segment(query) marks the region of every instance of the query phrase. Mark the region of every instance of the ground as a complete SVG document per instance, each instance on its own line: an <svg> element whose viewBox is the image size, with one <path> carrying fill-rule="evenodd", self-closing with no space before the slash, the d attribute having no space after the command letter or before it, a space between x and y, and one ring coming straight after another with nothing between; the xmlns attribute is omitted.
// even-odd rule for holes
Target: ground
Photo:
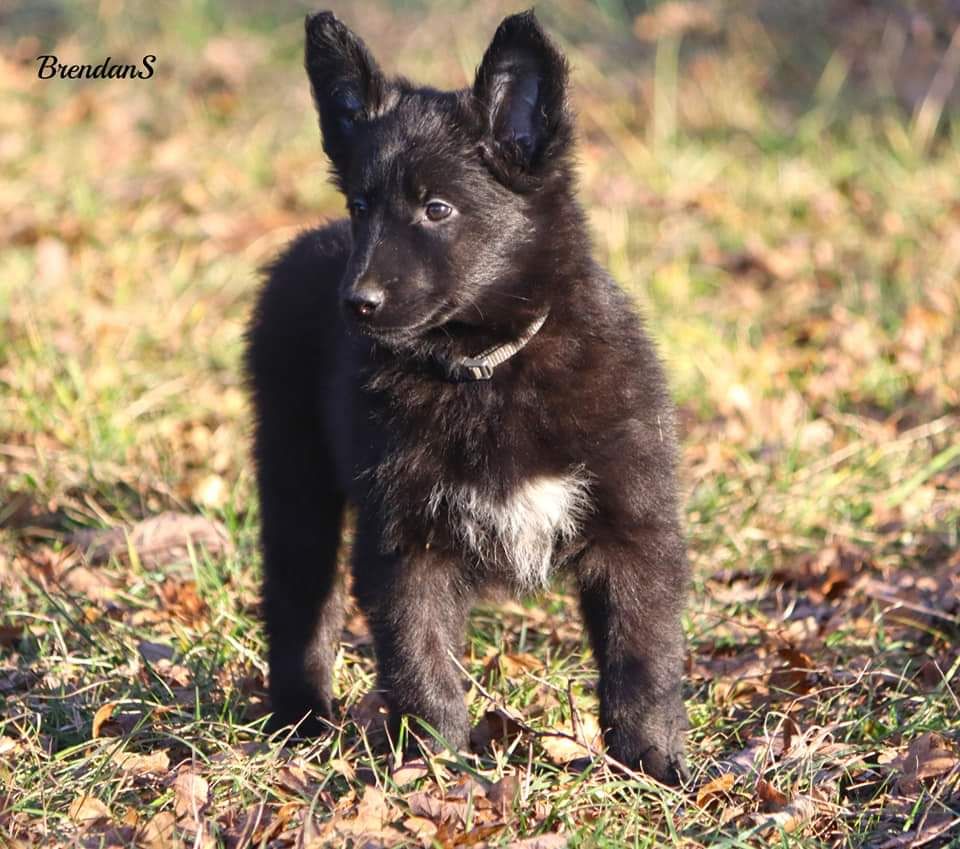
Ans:
<svg viewBox="0 0 960 849"><path fill-rule="evenodd" d="M690 784L678 791L611 771L595 744L595 675L574 607L562 581L544 597L478 609L462 662L477 751L403 764L370 755L366 730L378 713L372 656L362 618L350 618L336 676L343 721L330 740L304 749L264 735L264 639L258 616L257 518L248 452L249 410L239 368L243 330L263 263L301 228L342 212L342 201L329 185L300 59L301 6L181 2L163 7L107 0L91 6L5 3L0 48L0 727L0 844L19 846L707 846L960 846L960 198L955 85L960 46L952 4L602 2L546 3L537 11L571 54L581 132L580 176L599 255L640 305L667 363L681 415L686 518L695 578L687 615ZM395 2L340 7L387 67L439 85L465 85L506 4ZM66 62L158 60L151 80L38 80L36 57L46 52Z"/></svg>

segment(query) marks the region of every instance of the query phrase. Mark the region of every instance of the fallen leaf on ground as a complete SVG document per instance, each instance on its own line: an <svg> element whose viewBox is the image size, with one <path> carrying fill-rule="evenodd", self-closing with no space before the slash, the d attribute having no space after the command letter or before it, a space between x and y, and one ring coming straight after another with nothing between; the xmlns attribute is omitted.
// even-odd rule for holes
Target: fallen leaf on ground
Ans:
<svg viewBox="0 0 960 849"><path fill-rule="evenodd" d="M193 770L185 769L178 774L173 784L175 810L178 817L185 818L198 821L209 800L209 785L205 778Z"/></svg>
<svg viewBox="0 0 960 849"><path fill-rule="evenodd" d="M369 786L364 788L363 795L357 805L344 815L335 817L331 824L338 834L366 835L376 835L384 832L392 818L390 807L383 793L376 787Z"/></svg>
<svg viewBox="0 0 960 849"><path fill-rule="evenodd" d="M815 681L814 673L815 665L812 659L806 654L794 648L785 648L777 651L786 664L771 671L768 678L768 683L771 690L782 691L795 695L801 695L807 693L813 688Z"/></svg>
<svg viewBox="0 0 960 849"><path fill-rule="evenodd" d="M229 553L233 546L228 532L223 524L203 516L171 512L167 512L143 520L131 526L105 529L86 529L75 531L67 540L85 553L91 563L103 563L112 556L128 558L130 547L135 551L141 562L154 567L184 560L188 553L188 545L205 548L209 553L220 555Z"/></svg>
<svg viewBox="0 0 960 849"><path fill-rule="evenodd" d="M487 797L501 818L506 818L512 809L515 801L519 797L521 788L518 776L514 775L506 775L487 790Z"/></svg>
<svg viewBox="0 0 960 849"><path fill-rule="evenodd" d="M568 842L567 838L561 835L554 833L547 834L521 839L507 844L507 849L562 849L567 846Z"/></svg>
<svg viewBox="0 0 960 849"><path fill-rule="evenodd" d="M543 669L543 662L535 656L529 653L503 654L498 652L485 663L481 679L485 684L490 685L494 683L501 677L511 678L522 677L525 672L531 671L535 672Z"/></svg>
<svg viewBox="0 0 960 849"><path fill-rule="evenodd" d="M698 807L704 808L718 798L726 795L732 788L735 782L735 777L733 773L727 772L709 781L698 790L696 798L696 803Z"/></svg>
<svg viewBox="0 0 960 849"><path fill-rule="evenodd" d="M769 782L759 777L755 787L757 796L763 805L765 810L771 812L778 811L785 807L788 803L788 797Z"/></svg>
<svg viewBox="0 0 960 849"><path fill-rule="evenodd" d="M83 795L75 799L68 808L68 815L71 820L80 824L85 824L110 818L110 812L105 803L98 799L89 795Z"/></svg>
<svg viewBox="0 0 960 849"><path fill-rule="evenodd" d="M426 791L419 791L408 795L405 799L413 815L428 819L438 824L444 822L454 823L462 827L466 821L468 805L466 800L454 799L441 799Z"/></svg>
<svg viewBox="0 0 960 849"><path fill-rule="evenodd" d="M207 607L197 592L196 582L192 580L180 581L168 577L159 588L159 594L164 604L165 610L184 622L193 623L200 619L206 613Z"/></svg>
<svg viewBox="0 0 960 849"><path fill-rule="evenodd" d="M65 571L61 579L62 585L88 600L94 601L107 598L115 586L110 576L100 571L77 565Z"/></svg>
<svg viewBox="0 0 960 849"><path fill-rule="evenodd" d="M403 827L416 837L429 842L437 834L438 826L431 820L427 818L419 816L410 816L403 820Z"/></svg>
<svg viewBox="0 0 960 849"><path fill-rule="evenodd" d="M311 798L315 790L314 784L303 767L295 764L287 764L280 769L277 781L280 786L299 796L307 799Z"/></svg>
<svg viewBox="0 0 960 849"><path fill-rule="evenodd" d="M920 826L916 829L895 835L877 846L877 849L905 849L924 846L940 846L951 847L956 845L950 842L942 843L933 843L936 839L942 836L949 840L951 833L960 826L960 817L954 816L952 812L940 812L924 817Z"/></svg>
<svg viewBox="0 0 960 849"><path fill-rule="evenodd" d="M166 750L160 749L148 754L121 752L111 758L123 772L129 775L136 776L151 774L159 775L168 772L170 764L169 757Z"/></svg>
<svg viewBox="0 0 960 849"><path fill-rule="evenodd" d="M776 829L788 833L793 833L801 828L813 819L817 811L817 802L809 796L799 796L794 799L781 810L764 817L758 824L763 831Z"/></svg>
<svg viewBox="0 0 960 849"><path fill-rule="evenodd" d="M373 690L363 695L359 701L352 705L348 711L348 716L355 724L368 733L382 731L389 712L387 704L380 691Z"/></svg>
<svg viewBox="0 0 960 849"><path fill-rule="evenodd" d="M172 812L162 811L153 816L140 831L137 838L137 845L142 846L146 849L172 849L176 844L175 834L176 818Z"/></svg>
<svg viewBox="0 0 960 849"><path fill-rule="evenodd" d="M524 730L518 721L502 710L494 709L486 712L470 733L470 743L473 750L480 753L488 751L493 743L497 743L504 748L508 748L524 734Z"/></svg>
<svg viewBox="0 0 960 849"><path fill-rule="evenodd" d="M117 705L115 702L107 702L97 709L94 715L92 722L91 739L99 738L103 724L110 720Z"/></svg>
<svg viewBox="0 0 960 849"><path fill-rule="evenodd" d="M583 758L591 756L591 751L598 751L601 746L601 738L599 726L596 719L591 715L587 714L582 716L576 727L576 733L562 729L568 736L553 735L548 733L540 738L540 743L551 762L560 765Z"/></svg>
<svg viewBox="0 0 960 849"><path fill-rule="evenodd" d="M946 739L935 732L928 732L912 741L906 753L891 764L900 773L896 787L897 791L906 795L912 795L920 791L923 782L945 775L958 765L958 757Z"/></svg>
<svg viewBox="0 0 960 849"><path fill-rule="evenodd" d="M401 787L405 785L430 775L430 770L424 758L415 758L403 763L392 772L391 777L396 784Z"/></svg>

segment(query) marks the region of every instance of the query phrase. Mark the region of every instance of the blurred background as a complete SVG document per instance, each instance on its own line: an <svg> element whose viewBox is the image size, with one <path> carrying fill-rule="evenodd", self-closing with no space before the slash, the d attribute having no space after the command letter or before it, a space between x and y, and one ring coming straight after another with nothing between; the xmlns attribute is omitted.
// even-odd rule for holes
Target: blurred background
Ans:
<svg viewBox="0 0 960 849"><path fill-rule="evenodd" d="M771 708L771 670L801 668L801 691L815 671L839 687L857 664L881 663L898 687L848 693L843 706L811 698L811 717L844 716L846 741L898 757L933 728L954 752L960 568L960 122L960 1L878 0L547 0L536 12L570 57L579 130L579 178L599 257L642 308L667 364L680 411L688 525L697 577L690 621L694 746L699 771L750 736L729 730ZM240 365L244 327L263 265L300 229L342 214L343 201L329 185L302 61L302 2L64 2L0 0L0 517L1 671L11 700L3 733L46 751L89 737L89 711L140 684L105 674L135 655L139 628L164 629L163 611L183 614L171 640L190 687L235 706L262 685L262 643L256 622L256 517L248 452L249 417ZM499 20L520 7L500 2L367 1L328 4L364 38L384 68L439 87L466 86ZM164 513L205 517L217 527L213 556L146 562L126 540L93 569L77 552L77 529L129 528ZM157 60L150 80L38 80L36 57L47 52L67 64ZM184 639L203 647L212 622L234 634L233 646L191 656ZM89 687L74 714L42 702L57 687ZM370 681L369 657L344 670L346 688ZM97 644L100 668L62 669L65 655L87 656ZM868 827L838 813L826 828L842 835ZM89 637L75 642L53 634L67 620ZM869 822L893 816L902 831L916 824L893 806ZM21 787L44 785L37 773L27 773ZM551 602L561 611L568 601L559 588ZM116 627L113 644L94 634Z"/></svg>
<svg viewBox="0 0 960 849"><path fill-rule="evenodd" d="M960 376L955 333L960 236L955 107L958 97L960 4L823 0L815 2L571 2L544 4L537 12L571 56L580 129L581 182L600 257L641 303L668 360L686 425L712 434L693 441L697 451L821 452L886 424L895 432L957 406ZM330 186L301 62L303 3L184 2L4 3L0 4L3 62L0 305L4 443L24 450L3 455L4 479L86 514L68 493L93 481L106 510L151 509L174 500L219 508L250 492L243 448L245 409L238 365L242 328L257 282L257 268L300 228L342 213L343 202ZM448 87L468 85L486 42L510 4L371 2L339 7L388 69ZM65 63L133 62L154 52L157 71L151 80L38 80L36 56L49 51Z"/></svg>

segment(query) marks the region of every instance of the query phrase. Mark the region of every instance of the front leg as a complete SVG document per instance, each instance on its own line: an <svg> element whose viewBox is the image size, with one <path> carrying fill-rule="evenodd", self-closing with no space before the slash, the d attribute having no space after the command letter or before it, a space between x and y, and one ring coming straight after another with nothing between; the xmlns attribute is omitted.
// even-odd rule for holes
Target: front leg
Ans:
<svg viewBox="0 0 960 849"><path fill-rule="evenodd" d="M684 646L681 617L686 580L685 548L679 533L674 527L650 527L632 533L629 539L597 541L584 555L579 583L582 609L600 672L601 723L609 753L627 767L642 770L663 783L676 784L687 776L684 753L684 733L688 723L681 693Z"/></svg>
<svg viewBox="0 0 960 849"><path fill-rule="evenodd" d="M413 555L384 556L373 549L374 534L366 534L366 544L358 544L354 588L358 602L368 618L377 654L379 682L390 710L390 733L395 740L402 717L420 718L432 726L453 749L463 749L468 745L469 727L460 675L450 655L458 656L462 652L465 629L473 597L472 587L463 579L461 562L439 552L422 550Z"/></svg>

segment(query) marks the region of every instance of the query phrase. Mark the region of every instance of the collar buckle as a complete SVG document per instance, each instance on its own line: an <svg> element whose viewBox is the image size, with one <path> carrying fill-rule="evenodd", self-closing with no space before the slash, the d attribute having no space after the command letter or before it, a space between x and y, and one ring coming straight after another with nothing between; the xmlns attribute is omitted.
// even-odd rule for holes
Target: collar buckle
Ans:
<svg viewBox="0 0 960 849"><path fill-rule="evenodd" d="M440 360L449 379L455 382L468 381L487 381L492 378L495 368L515 355L534 337L544 324L549 314L549 308L525 329L522 335L513 341L489 348L475 356L463 356L450 361Z"/></svg>
<svg viewBox="0 0 960 849"><path fill-rule="evenodd" d="M477 357L465 357L458 362L458 366L463 370L470 380L480 381L489 380L493 377L494 367L485 356L479 356Z"/></svg>

